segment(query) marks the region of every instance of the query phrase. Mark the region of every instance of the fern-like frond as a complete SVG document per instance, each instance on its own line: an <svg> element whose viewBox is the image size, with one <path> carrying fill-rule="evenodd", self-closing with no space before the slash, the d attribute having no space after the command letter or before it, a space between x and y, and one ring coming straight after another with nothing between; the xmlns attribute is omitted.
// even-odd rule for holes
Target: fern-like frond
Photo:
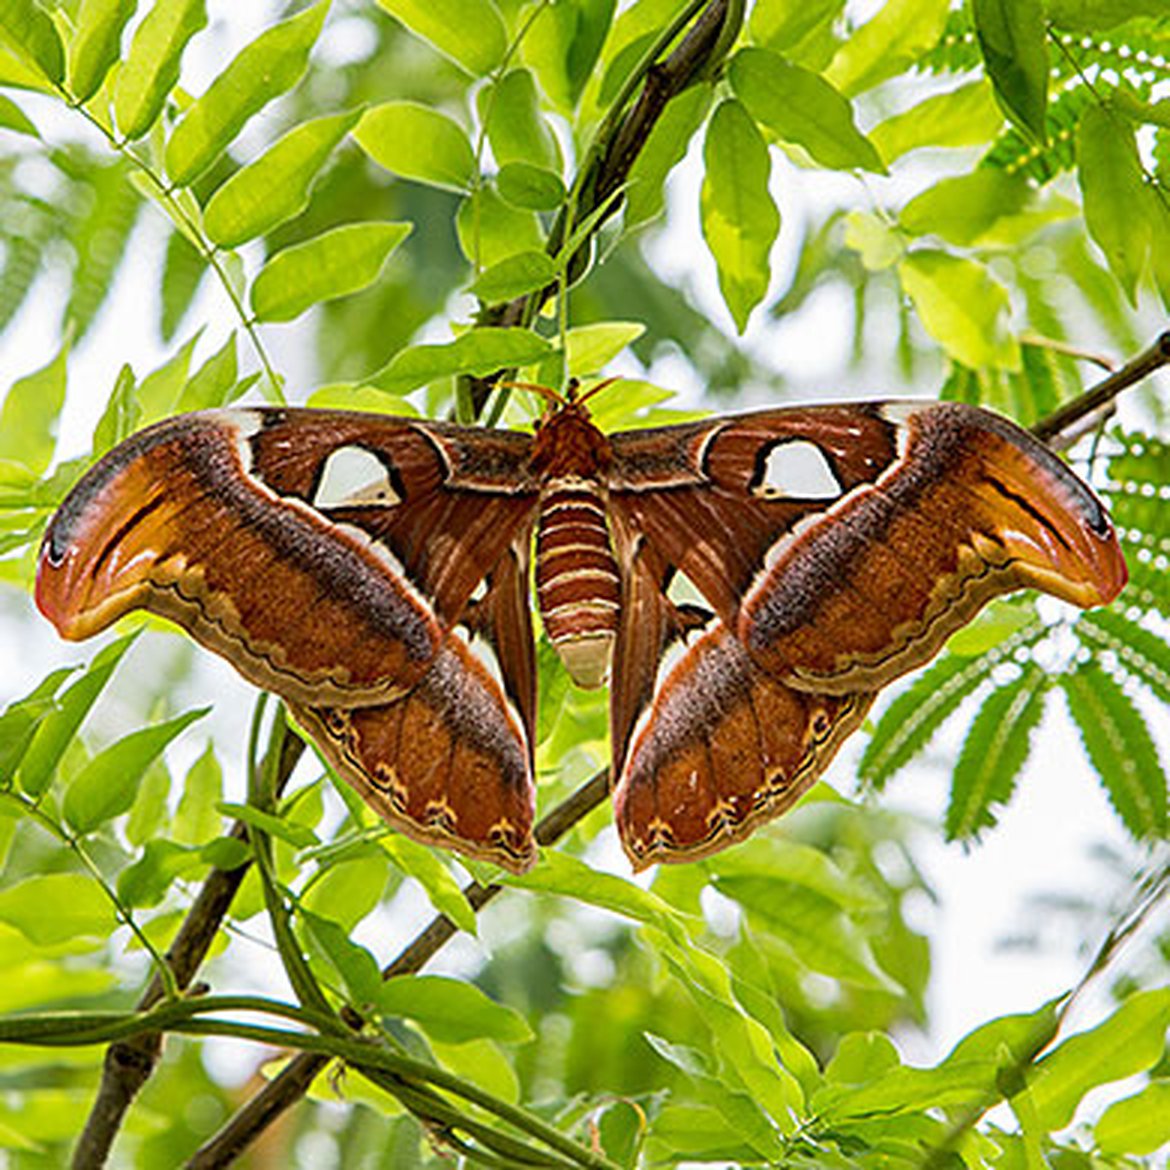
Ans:
<svg viewBox="0 0 1170 1170"><path fill-rule="evenodd" d="M1109 652L1115 657L1120 667L1150 689L1161 702L1170 706L1170 647L1164 639L1150 632L1113 609L1103 609L1087 614L1076 623L1075 629L1079 638L1093 650Z"/></svg>
<svg viewBox="0 0 1170 1170"><path fill-rule="evenodd" d="M859 764L859 776L876 789L883 787L894 774L922 751L942 724L979 685L988 679L995 668L1011 658L1018 649L1035 643L1046 632L1043 624L1034 620L988 651L973 657L950 653L927 669L889 705L878 721Z"/></svg>
<svg viewBox="0 0 1170 1170"><path fill-rule="evenodd" d="M990 367L974 370L954 364L940 394L944 399L989 407L1007 415L1023 425L1030 425L1054 410L1080 387L1073 360L1067 355L1047 346L1024 343L1021 347L1022 366L1015 372Z"/></svg>
<svg viewBox="0 0 1170 1170"><path fill-rule="evenodd" d="M1004 804L1010 799L1017 777L1029 755L1032 734L1040 720L1049 683L1048 676L1039 667L1029 664L1016 680L991 692L972 721L956 763L952 779L951 795L945 819L946 835L952 840L970 837L995 823L994 805Z"/></svg>
<svg viewBox="0 0 1170 1170"><path fill-rule="evenodd" d="M208 270L206 262L189 240L179 230L172 230L167 242L162 276L160 308L160 331L164 340L169 341L173 338L187 311L190 307L201 283Z"/></svg>
<svg viewBox="0 0 1170 1170"><path fill-rule="evenodd" d="M932 74L968 72L982 68L983 58L979 47L969 6L964 6L950 11L938 44L918 61L918 69Z"/></svg>
<svg viewBox="0 0 1170 1170"><path fill-rule="evenodd" d="M1049 55L1053 77L1059 81L1086 74L1096 76L1103 72L1125 80L1139 88L1170 80L1170 35L1163 21L1152 18L1145 18L1112 28L1106 33L1059 31L1054 33L1054 49Z"/></svg>
<svg viewBox="0 0 1170 1170"><path fill-rule="evenodd" d="M1170 445L1155 437L1139 433L1113 435L1121 447L1121 451L1110 458L1107 470L1107 480L1102 489L1116 523L1127 531L1126 536L1138 543L1152 543L1151 547L1161 546L1161 552L1170 552L1170 524L1166 521L1170 513Z"/></svg>
<svg viewBox="0 0 1170 1170"><path fill-rule="evenodd" d="M1047 143L1039 143L1026 137L1016 129L1008 129L984 157L984 164L1001 168L1009 172L1022 174L1040 184L1046 183L1058 175L1072 169L1076 160L1075 140L1076 128L1083 110L1093 97L1084 85L1074 84L1053 96L1049 102L1046 115Z"/></svg>
<svg viewBox="0 0 1170 1170"><path fill-rule="evenodd" d="M1136 838L1165 834L1167 813L1166 779L1146 720L1132 699L1111 675L1091 661L1061 679L1061 683L1090 761L1100 778L1112 805L1127 828Z"/></svg>
<svg viewBox="0 0 1170 1170"><path fill-rule="evenodd" d="M88 331L114 285L118 270L126 253L126 247L142 206L142 200L128 179L129 166L121 158L104 164L85 152L70 158L70 170L75 174L81 211L70 223L69 236L75 255L75 267L71 292L64 312L65 320L72 326L74 338L79 341Z"/></svg>
<svg viewBox="0 0 1170 1170"><path fill-rule="evenodd" d="M1170 538L1164 538L1158 543L1151 536L1148 543L1136 543L1128 538L1123 540L1130 577L1129 583L1122 596L1143 609L1156 611L1170 621Z"/></svg>
<svg viewBox="0 0 1170 1170"><path fill-rule="evenodd" d="M22 307L45 263L51 241L61 237L60 210L41 200L32 198L5 183L0 186L0 242L3 260L0 270L0 333L4 330Z"/></svg>

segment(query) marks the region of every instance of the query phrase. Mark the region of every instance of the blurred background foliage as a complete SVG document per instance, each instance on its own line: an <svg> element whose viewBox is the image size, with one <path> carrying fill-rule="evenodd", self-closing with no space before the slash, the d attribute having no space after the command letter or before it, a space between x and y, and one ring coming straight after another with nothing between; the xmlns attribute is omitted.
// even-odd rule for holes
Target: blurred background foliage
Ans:
<svg viewBox="0 0 1170 1170"><path fill-rule="evenodd" d="M135 428L175 411L255 397L467 416L469 377L624 374L597 406L607 430L792 397L932 393L995 407L1029 426L1078 394L1100 366L1143 348L1170 304L1170 21L1160 0L911 0L733 4L352 0L242 12L197 0L0 0L0 342L18 356L0 418L0 575L12 592L29 590L42 525L85 465ZM839 1167L1152 1165L1170 1135L1168 935L1156 925L1166 880L1165 704L1170 700L1167 397L1151 379L1070 452L1111 505L1133 580L1115 608L1078 616L1025 597L997 605L876 712L855 768L876 789L952 730L951 799L940 832L969 841L992 828L1029 753L1049 752L1045 707L1062 700L1135 851L1101 861L1101 901L1047 903L1016 943L1053 946L1045 932L1067 922L1105 1006L1095 1030L1065 1036L1069 997L988 1022L932 1066L910 1068L895 1043L929 1028L930 951L920 907L931 895L914 856L924 826L821 786L784 822L706 863L661 869L647 890L624 877L603 807L476 917L460 889L460 864L389 833L308 752L266 820L244 804L244 690L152 619L127 621L129 634L7 696L0 720L1 808L0 1149L14 1168L62 1165L94 1101L112 1012L131 1017L144 980L210 878L251 856L225 826L238 816L273 850L271 882L250 868L212 945L204 1003L240 990L285 1000L306 979L333 1017L347 1004L388 1053L419 1058L528 1113L522 1119L448 1093L443 1110L353 1060L316 1076L306 1104L251 1132L243 1166L519 1164L521 1137L552 1165L719 1163ZM276 1034L266 1045L174 1036L116 1134L117 1165L226 1164L222 1133L280 1068ZM547 811L608 762L605 697L576 691L542 645L540 803ZM639 90L680 45L661 34L716 14L730 26L635 144L628 174L604 154ZM462 929L427 977L372 978L435 912ZM615 176L625 202L585 227L585 252L556 246L599 205L598 174ZM41 1012L85 1012L56 1048L20 1043ZM126 364L105 387L75 376L104 333ZM11 338L49 313L57 354L37 367ZM511 324L498 365L481 328L456 352L457 329ZM1131 1076L1108 1110L1084 1097ZM513 397L504 419L526 426L534 405ZM1142 925L1142 944L1119 966L1116 946ZM289 937L265 897L273 891L293 915ZM93 436L57 447L71 415ZM433 377L408 373L420 354L441 363ZM537 1121L576 1143L553 1152Z"/></svg>

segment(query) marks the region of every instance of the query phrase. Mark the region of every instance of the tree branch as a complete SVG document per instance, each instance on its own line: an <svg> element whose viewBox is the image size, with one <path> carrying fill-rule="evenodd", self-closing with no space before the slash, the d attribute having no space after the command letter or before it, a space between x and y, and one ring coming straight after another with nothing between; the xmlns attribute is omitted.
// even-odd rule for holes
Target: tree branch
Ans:
<svg viewBox="0 0 1170 1170"><path fill-rule="evenodd" d="M621 206L622 198L612 199L628 179L630 170L671 100L689 87L698 77L717 66L743 20L742 5L735 0L713 0L700 12L673 52L646 69L640 93L624 109L619 101L612 127L604 127L587 156L575 186L579 193L577 201L562 209L549 234L546 250L554 256L572 236L573 228L611 200L610 206L592 227L593 236ZM482 308L476 324L498 326L528 325L560 287L555 282L536 293ZM477 418L497 382L509 373L502 370L469 380L472 404ZM570 281L577 276L591 245L585 243L569 262Z"/></svg>
<svg viewBox="0 0 1170 1170"><path fill-rule="evenodd" d="M162 1034L151 1033L112 1043L106 1050L98 1093L72 1156L73 1170L90 1170L104 1165L130 1105L154 1071L162 1049ZM252 862L248 861L233 870L213 869L205 880L165 957L179 989L187 990L204 959ZM282 789L304 750L303 740L290 734L282 740L276 783ZM138 1011L148 1010L164 997L163 985L157 974L153 975L137 1004ZM244 842L249 838L246 824L236 821L228 836Z"/></svg>
<svg viewBox="0 0 1170 1170"><path fill-rule="evenodd" d="M327 1065L331 1058L307 1052L296 1056L186 1162L187 1170L209 1170L230 1165L263 1131L305 1095L312 1082ZM608 793L608 772L599 772L544 816L535 828L535 838L542 847L553 844L603 801ZM458 928L447 916L439 914L381 971L384 979L418 972L457 932ZM463 891L469 903L476 912L502 892L503 887L472 882ZM342 1012L350 1026L360 1027L362 1022L355 1014Z"/></svg>

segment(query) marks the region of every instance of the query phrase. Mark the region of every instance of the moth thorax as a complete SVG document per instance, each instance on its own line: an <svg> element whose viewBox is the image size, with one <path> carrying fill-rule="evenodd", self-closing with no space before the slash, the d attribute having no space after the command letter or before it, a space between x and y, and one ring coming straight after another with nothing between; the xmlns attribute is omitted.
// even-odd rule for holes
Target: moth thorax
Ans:
<svg viewBox="0 0 1170 1170"><path fill-rule="evenodd" d="M611 548L604 504L597 483L584 479L565 477L551 481L543 493L537 538L536 582L543 625L573 679L580 687L593 688L603 685L607 678L620 607L620 587L617 567Z"/></svg>

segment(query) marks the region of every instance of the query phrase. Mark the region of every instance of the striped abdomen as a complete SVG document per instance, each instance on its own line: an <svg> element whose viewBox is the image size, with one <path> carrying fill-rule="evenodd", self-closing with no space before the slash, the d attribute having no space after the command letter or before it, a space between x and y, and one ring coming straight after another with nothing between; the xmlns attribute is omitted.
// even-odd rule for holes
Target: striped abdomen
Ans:
<svg viewBox="0 0 1170 1170"><path fill-rule="evenodd" d="M536 578L539 603L545 629L575 682L582 687L596 688L606 682L620 604L620 584L606 522L605 507L596 483L568 476L551 481L544 490L537 536Z"/></svg>

